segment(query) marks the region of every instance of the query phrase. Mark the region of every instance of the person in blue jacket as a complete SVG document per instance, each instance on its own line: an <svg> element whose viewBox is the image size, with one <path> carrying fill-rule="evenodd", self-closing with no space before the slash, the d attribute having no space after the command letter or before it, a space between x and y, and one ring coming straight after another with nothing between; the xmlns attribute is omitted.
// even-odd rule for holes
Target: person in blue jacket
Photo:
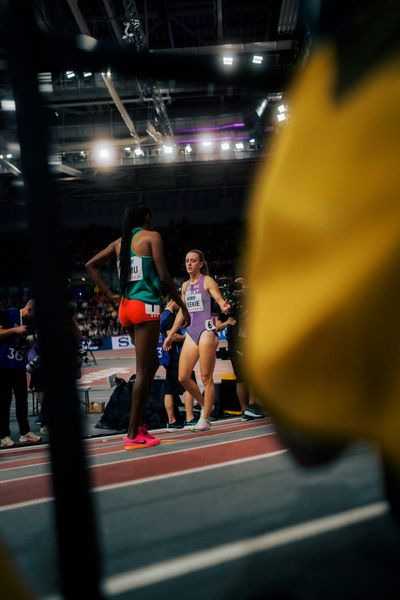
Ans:
<svg viewBox="0 0 400 600"><path fill-rule="evenodd" d="M34 300L30 299L22 309L12 308L6 308L0 311L0 440L2 449L16 445L11 437L10 424L10 412L13 391L16 405L16 416L20 432L19 443L38 443L42 438L31 432L28 419L28 398L26 368L29 343L27 339L28 331L27 323L33 317L34 309Z"/></svg>

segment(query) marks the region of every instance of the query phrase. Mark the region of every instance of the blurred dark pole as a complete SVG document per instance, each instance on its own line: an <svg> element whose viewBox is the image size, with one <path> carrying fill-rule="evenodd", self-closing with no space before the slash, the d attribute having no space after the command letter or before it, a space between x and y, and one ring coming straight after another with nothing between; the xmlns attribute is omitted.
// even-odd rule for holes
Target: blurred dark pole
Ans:
<svg viewBox="0 0 400 600"><path fill-rule="evenodd" d="M38 69L35 54L38 34L29 2L17 0L1 3L2 12L0 20L16 107L16 114L29 227L31 272L36 302L36 310L45 376L45 390L49 414L50 448L53 472L53 484L59 555L59 567L61 590L65 598L76 598L78 594L91 599L100 598L100 563L94 515L82 439L79 401L75 386L76 354L67 309L67 297L61 207L56 188L50 177L48 166L48 132L45 108L38 89L37 73Z"/></svg>

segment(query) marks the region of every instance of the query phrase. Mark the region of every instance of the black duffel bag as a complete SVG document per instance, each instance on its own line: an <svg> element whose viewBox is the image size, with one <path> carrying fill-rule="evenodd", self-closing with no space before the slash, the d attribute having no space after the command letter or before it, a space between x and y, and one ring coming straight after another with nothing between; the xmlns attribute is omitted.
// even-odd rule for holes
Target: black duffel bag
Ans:
<svg viewBox="0 0 400 600"><path fill-rule="evenodd" d="M101 429L110 429L120 431L127 431L129 424L131 406L132 392L135 381L135 376L132 376L128 381L118 378L115 379L116 386L112 393L101 418L94 427ZM164 380L154 380L151 387L148 401L146 405L145 417L145 421L149 429L165 427L168 420L164 405Z"/></svg>

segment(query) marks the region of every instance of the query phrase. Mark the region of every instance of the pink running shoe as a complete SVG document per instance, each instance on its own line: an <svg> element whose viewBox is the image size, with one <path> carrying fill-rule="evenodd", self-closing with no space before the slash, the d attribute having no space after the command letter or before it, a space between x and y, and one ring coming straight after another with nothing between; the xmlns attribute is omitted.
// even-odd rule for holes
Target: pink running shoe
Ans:
<svg viewBox="0 0 400 600"><path fill-rule="evenodd" d="M137 449L141 447L147 447L154 446L160 444L160 440L156 438L152 439L142 434L142 432L138 432L137 436L134 438L125 437L125 450L132 450Z"/></svg>
<svg viewBox="0 0 400 600"><path fill-rule="evenodd" d="M140 431L138 432L143 434L143 436L147 437L150 439L157 439L155 436L150 433L149 432L146 424L144 424L137 429Z"/></svg>

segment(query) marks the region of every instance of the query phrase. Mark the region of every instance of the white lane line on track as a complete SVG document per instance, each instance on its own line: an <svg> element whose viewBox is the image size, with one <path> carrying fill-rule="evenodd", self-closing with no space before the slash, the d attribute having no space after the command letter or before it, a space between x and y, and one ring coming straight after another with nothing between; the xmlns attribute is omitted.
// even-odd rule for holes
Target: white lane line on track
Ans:
<svg viewBox="0 0 400 600"><path fill-rule="evenodd" d="M25 460L21 453L29 452L34 448L44 452L50 448L49 442L45 442L38 445L17 446L10 448L2 448L0 455L11 460ZM263 425L272 426L272 422L267 418L251 421L241 421L241 419L236 417L228 420L219 420L212 422L212 427L211 432L216 429L223 429L230 426L240 424L246 424L245 429L246 430ZM83 438L84 445L87 446L87 450L97 446L101 448L107 447L108 443L112 443L125 438L126 433L117 433L108 435L88 437ZM158 428L150 431L155 435L167 433L166 428ZM9 458L9 455L17 451L19 456ZM179 430L174 435L187 432L190 430ZM165 439L171 435L170 431ZM35 453L35 457L39 455Z"/></svg>
<svg viewBox="0 0 400 600"><path fill-rule="evenodd" d="M264 419L262 421L248 422L238 421L240 422L233 422L230 419L229 423L221 421L213 422L211 428L208 433L218 432L224 434L224 429L229 429L233 426L236 427L240 424L244 426L242 428L231 431L227 431L226 433L235 433L242 430L247 431L263 427L273 427L272 422ZM121 433L108 436L84 439L87 451L110 446L115 446L115 442L123 440L127 434L125 433ZM190 434L190 430L185 430L167 431L165 428L150 430L150 433L158 436L162 435L162 441L168 440L177 436L186 435ZM195 434L193 431L193 439L202 437L201 434ZM186 441L191 438L187 438L182 441Z"/></svg>
<svg viewBox="0 0 400 600"><path fill-rule="evenodd" d="M164 456L179 452L179 453L196 449L198 448L188 448L186 449L174 450L170 452L154 454L150 454L146 456L132 456L121 461L112 461L105 463L89 465L89 468L104 466L125 462L125 460L141 460L151 458L155 456ZM266 432L261 435L252 436L218 442L211 444L200 445L198 449L233 442L240 441L273 435L278 435L273 431L271 432ZM9 467L0 468L0 475L8 471L14 471L52 464L50 460L36 464L24 465ZM189 442L194 439L199 435L194 433L192 438L188 438L182 439L171 437L162 438L162 442L171 443ZM112 454L122 453L126 455L125 449L115 450L115 443L109 446L107 445L98 445L102 449L110 449ZM94 453L88 453L87 457L88 459L105 456L109 453L107 452L98 454ZM22 478L14 478L0 481L0 486L1 483L17 481ZM258 429L261 425L245 428L240 431L250 431L254 429ZM220 435L226 435L236 433L238 431L228 431L225 433L221 431ZM23 477L26 479L33 477L38 477L46 474L40 474ZM201 437L196 438L200 441ZM96 450L92 448L91 450Z"/></svg>
<svg viewBox="0 0 400 600"><path fill-rule="evenodd" d="M378 502L369 505L316 519L236 542L213 547L178 558L162 562L118 575L108 577L103 584L104 592L108 595L113 596L151 585L230 562L261 552L307 539L370 520L381 516L388 512L388 506L386 502Z"/></svg>
<svg viewBox="0 0 400 600"><path fill-rule="evenodd" d="M43 504L49 502L54 502L54 497L46 497L35 500L30 500L18 503L6 505L0 507L0 512L4 512L10 510L18 509L22 508L31 507L36 505Z"/></svg>
<svg viewBox="0 0 400 600"><path fill-rule="evenodd" d="M258 419L242 421L238 416L233 418L216 420L211 422L211 432L216 429L222 429L233 426L236 426L240 424L246 427L259 426L263 425L266 426L272 426L271 418L265 417ZM95 435L91 437L85 437L84 442L89 446L97 445L95 444L104 442L102 441L116 440L119 438L123 438L126 436L126 432L124 433L118 433L107 435ZM187 432L191 430L185 430L167 431L166 427L156 429L151 429L150 433L157 435L162 434L167 434L169 436Z"/></svg>
<svg viewBox="0 0 400 600"><path fill-rule="evenodd" d="M384 501L330 515L254 537L192 553L178 558L153 564L149 566L105 578L102 586L104 593L108 597L114 596L149 586L206 569L211 568L289 544L303 541L307 539L371 520L385 515L389 509L388 504ZM42 600L61 600L59 594L52 594Z"/></svg>
<svg viewBox="0 0 400 600"><path fill-rule="evenodd" d="M127 461L134 461L150 459L156 457L160 457L169 456L175 454L180 454L187 452L199 450L200 451L206 448L214 447L233 443L251 440L258 438L262 438L277 434L274 431L269 433L264 433L260 435L248 436L243 437L232 440L228 440L205 444L198 446L187 448L179 448L179 449L161 453L139 457L139 456L120 461L112 461L105 463L89 465L89 468L93 468L124 463ZM125 455L128 452L122 449L122 451ZM191 441L189 440L181 440L184 441ZM171 443L173 443L171 439Z"/></svg>
<svg viewBox="0 0 400 600"><path fill-rule="evenodd" d="M199 467L195 467L179 471L175 471L164 474L146 477L131 481L112 484L96 487L95 491L97 492L113 490L125 487L146 483L150 483L166 479L208 471L254 461L267 458L271 458L287 452L287 450L280 450L276 451L272 451L261 454L260 455L226 461L215 464Z"/></svg>
<svg viewBox="0 0 400 600"><path fill-rule="evenodd" d="M287 452L287 450L280 450L265 453L261 455L253 456L242 459L236 459L212 465L188 469L156 476L151 476L131 481L95 487L91 489L91 493L107 491L156 481L212 470L226 466L230 466L258 460L265 458L271 458ZM24 508L33 505L43 503L54 500L54 498L46 497L47 498L0 506L0 512L11 510L18 508Z"/></svg>
<svg viewBox="0 0 400 600"><path fill-rule="evenodd" d="M21 454L25 452L30 452L33 448L36 449L43 450L41 449L46 448L50 445L48 443L44 442L44 443L25 445L27 446L18 446L16 445L12 447L6 448L2 448L0 454L0 456L6 456L15 452L18 451L18 456L21 452Z"/></svg>
<svg viewBox="0 0 400 600"><path fill-rule="evenodd" d="M28 460L34 460L38 458L48 458L49 454L48 450L48 446L46 446L46 447L47 448L43 449L43 452L32 454L27 456L21 455L4 457L0 455L0 457L5 459L4 465L5 464L7 464L11 462L20 462Z"/></svg>
<svg viewBox="0 0 400 600"><path fill-rule="evenodd" d="M120 460L98 463L100 464L89 464L88 469L100 468L106 466L122 464L128 462L150 459L157 457L162 457L169 456L174 454L198 450L205 448L213 447L223 445L266 437L277 434L274 432L270 432L259 435L242 437L232 440L227 440L213 443L203 444L199 446L175 450L154 454L149 454L144 456L128 457L126 449L114 451L114 454L122 453L127 457L122 460ZM47 475L52 475L49 471L48 473L41 473L33 475L28 475L22 480L33 479ZM21 481L22 477L17 477L0 481L0 486L3 484ZM15 470L25 468L31 468L36 465L28 465L26 466L12 467L8 469L4 469L0 471L0 474L8 470ZM93 455L88 458L93 458L105 456L107 454L103 454L99 455ZM36 466L42 466L50 463L50 461L45 463L40 463ZM180 440L172 440L168 443L172 443ZM181 441L191 441L186 439Z"/></svg>

